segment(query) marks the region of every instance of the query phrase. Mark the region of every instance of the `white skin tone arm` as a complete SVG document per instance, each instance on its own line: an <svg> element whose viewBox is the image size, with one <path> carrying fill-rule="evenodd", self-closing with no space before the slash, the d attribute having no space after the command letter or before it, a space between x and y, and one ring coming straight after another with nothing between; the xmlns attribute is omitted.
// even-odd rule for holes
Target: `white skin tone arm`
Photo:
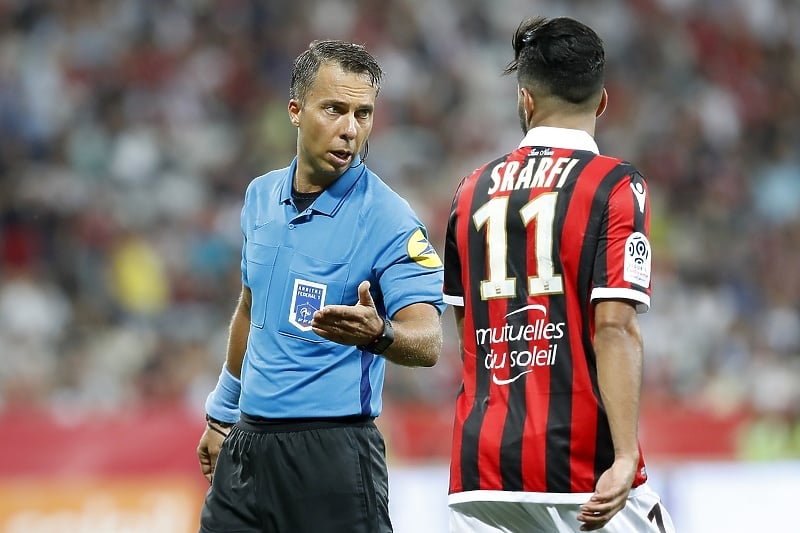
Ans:
<svg viewBox="0 0 800 533"><path fill-rule="evenodd" d="M250 289L243 285L241 294L235 311L231 319L230 325L226 359L226 366L231 374L239 379L248 340L250 324L250 313L252 298ZM223 440L229 429L219 426L215 426L219 431L212 429L207 426L200 440L197 451L202 473L210 483L213 475L214 468Z"/></svg>
<svg viewBox="0 0 800 533"><path fill-rule="evenodd" d="M421 366L430 367L437 363L442 347L442 334L441 323L438 311L433 305L425 303L415 303L400 309L391 319L395 336L394 343L381 355L386 359L402 366ZM359 300L355 305L329 305L314 313L312 323L312 331L324 338L345 345L359 345L366 344L383 331L383 321L377 311L369 290L370 285L368 281L362 281L358 288Z"/></svg>
<svg viewBox="0 0 800 533"><path fill-rule="evenodd" d="M252 301L252 295L250 289L243 285L239 301L237 307L231 320L226 358L226 364L228 369L235 377L240 378L241 374L241 370L249 336L250 321L251 319L250 312Z"/></svg>

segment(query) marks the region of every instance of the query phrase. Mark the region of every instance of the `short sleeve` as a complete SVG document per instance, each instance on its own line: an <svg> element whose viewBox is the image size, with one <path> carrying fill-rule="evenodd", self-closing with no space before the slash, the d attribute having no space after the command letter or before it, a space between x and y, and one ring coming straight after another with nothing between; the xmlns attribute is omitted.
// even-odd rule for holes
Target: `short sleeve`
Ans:
<svg viewBox="0 0 800 533"><path fill-rule="evenodd" d="M451 305L464 307L464 289L462 279L462 269L460 257L458 252L457 229L457 208L458 190L453 198L446 234L444 252L444 275L443 294L444 302Z"/></svg>
<svg viewBox="0 0 800 533"><path fill-rule="evenodd" d="M623 299L635 302L637 311L641 313L646 312L650 307L652 253L649 238L650 205L648 188L644 179L638 172L633 171L618 183L612 190L608 199L604 224L605 230L599 239L593 275L593 288L590 299L594 302L604 299Z"/></svg>

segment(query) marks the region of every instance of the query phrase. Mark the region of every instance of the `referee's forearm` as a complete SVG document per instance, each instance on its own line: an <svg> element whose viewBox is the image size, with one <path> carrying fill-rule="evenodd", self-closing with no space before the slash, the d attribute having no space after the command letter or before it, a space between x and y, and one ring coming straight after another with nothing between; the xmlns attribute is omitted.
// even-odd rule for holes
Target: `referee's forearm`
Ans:
<svg viewBox="0 0 800 533"><path fill-rule="evenodd" d="M395 342L382 354L386 359L398 365L413 367L430 367L436 364L442 349L442 335L440 322L437 318L433 323L429 320L419 320L408 322L392 321L395 332Z"/></svg>
<svg viewBox="0 0 800 533"><path fill-rule="evenodd" d="M226 357L226 365L230 373L239 378L241 375L241 370L248 340L250 323L251 294L249 289L243 286L242 293L236 308L230 322L229 335Z"/></svg>

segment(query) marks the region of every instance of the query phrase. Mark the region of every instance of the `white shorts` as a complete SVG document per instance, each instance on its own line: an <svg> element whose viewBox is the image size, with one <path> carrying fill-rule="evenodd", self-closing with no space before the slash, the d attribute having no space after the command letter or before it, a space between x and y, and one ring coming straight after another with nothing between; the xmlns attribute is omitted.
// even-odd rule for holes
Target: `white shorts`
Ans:
<svg viewBox="0 0 800 533"><path fill-rule="evenodd" d="M565 498L574 501L556 503L541 501L552 495L533 495L529 493L515 501L508 501L502 491L478 491L474 492L450 495L450 533L532 533L536 532L579 533L582 523L577 520L581 505L591 498L591 493L578 495L572 494ZM661 503L658 494L645 484L631 490L626 505L602 528L594 531L600 533L676 533L671 518ZM517 496L525 493L513 493Z"/></svg>

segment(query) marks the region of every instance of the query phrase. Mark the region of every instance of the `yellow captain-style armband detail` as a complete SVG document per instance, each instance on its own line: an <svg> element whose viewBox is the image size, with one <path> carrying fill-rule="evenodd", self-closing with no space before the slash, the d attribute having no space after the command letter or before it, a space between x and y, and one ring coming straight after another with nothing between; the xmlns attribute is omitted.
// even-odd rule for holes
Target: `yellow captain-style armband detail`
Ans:
<svg viewBox="0 0 800 533"><path fill-rule="evenodd" d="M411 236L407 243L407 252L410 258L424 267L433 268L437 268L442 267L442 262L435 250L426 237L421 229L417 229Z"/></svg>

